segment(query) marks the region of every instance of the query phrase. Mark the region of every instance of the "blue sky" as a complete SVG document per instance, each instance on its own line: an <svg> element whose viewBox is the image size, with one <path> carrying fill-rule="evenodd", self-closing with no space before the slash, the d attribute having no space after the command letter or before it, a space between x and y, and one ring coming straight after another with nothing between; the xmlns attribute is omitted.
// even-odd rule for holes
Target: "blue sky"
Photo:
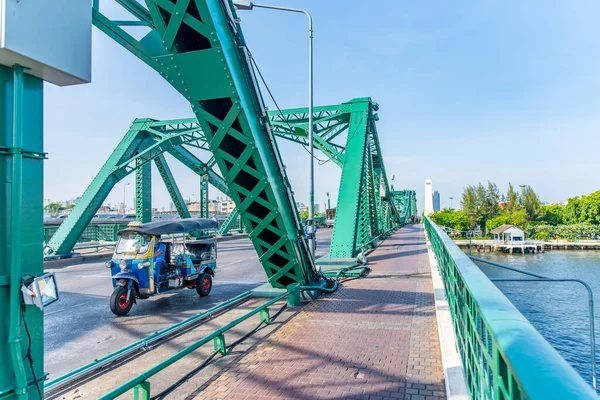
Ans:
<svg viewBox="0 0 600 400"><path fill-rule="evenodd" d="M370 96L380 104L378 128L388 175L395 175L394 187L416 189L421 210L424 180L431 177L434 188L441 193L442 206L449 206L449 196L454 196L455 207L465 185L492 180L505 192L508 183L532 185L543 201L554 202L600 189L600 158L597 154L600 147L600 45L599 3L592 1L498 1L364 2L360 1L273 0L272 4L305 8L313 14L315 31L315 105L340 103L355 97ZM58 201L80 196L136 117L163 119L193 117L189 104L146 65L94 28L92 84L63 88L45 84L45 148L49 155L45 171L45 197ZM304 15L257 9L240 13L246 40L281 108L307 106L307 45L306 22ZM282 156L298 201L308 201L308 155L295 145L281 143ZM324 204L328 190L336 202L340 170L329 162L316 168L316 202ZM173 160L171 164L184 197L195 199L199 190L198 178ZM153 203L159 207L169 205L168 193L154 176ZM126 17L112 1L101 0L102 13L120 19ZM114 204L123 201L123 184L117 185L107 200ZM133 185L125 188L126 203L132 205Z"/></svg>

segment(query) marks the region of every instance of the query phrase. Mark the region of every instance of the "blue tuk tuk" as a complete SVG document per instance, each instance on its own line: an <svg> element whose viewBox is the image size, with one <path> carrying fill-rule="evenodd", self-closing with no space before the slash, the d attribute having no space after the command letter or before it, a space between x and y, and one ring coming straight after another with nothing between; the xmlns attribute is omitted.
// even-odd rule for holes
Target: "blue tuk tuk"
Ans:
<svg viewBox="0 0 600 400"><path fill-rule="evenodd" d="M200 296L207 296L212 288L212 281L216 268L217 249L214 234L217 228L217 222L213 219L190 218L184 219L151 222L144 224L133 222L126 228L118 232L118 239L112 259L105 264L110 269L114 291L110 299L110 309L116 316L122 316L128 313L137 299L145 299L157 294L184 288L195 289Z"/></svg>

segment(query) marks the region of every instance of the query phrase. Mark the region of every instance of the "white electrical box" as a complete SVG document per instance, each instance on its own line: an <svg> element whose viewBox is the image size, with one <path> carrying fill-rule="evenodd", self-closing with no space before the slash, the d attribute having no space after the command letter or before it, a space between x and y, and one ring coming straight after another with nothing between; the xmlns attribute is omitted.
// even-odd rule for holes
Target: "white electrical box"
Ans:
<svg viewBox="0 0 600 400"><path fill-rule="evenodd" d="M62 86L91 82L91 56L92 0L0 0L0 64L11 67L18 64L27 68L25 72L57 85Z"/></svg>

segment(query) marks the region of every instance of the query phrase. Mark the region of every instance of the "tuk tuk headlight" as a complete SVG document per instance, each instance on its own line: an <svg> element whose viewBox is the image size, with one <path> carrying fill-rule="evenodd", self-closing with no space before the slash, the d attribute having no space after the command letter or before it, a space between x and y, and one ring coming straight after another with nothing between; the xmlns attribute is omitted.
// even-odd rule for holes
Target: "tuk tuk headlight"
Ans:
<svg viewBox="0 0 600 400"><path fill-rule="evenodd" d="M124 260L120 260L119 266L122 271L126 271L127 269L127 262Z"/></svg>
<svg viewBox="0 0 600 400"><path fill-rule="evenodd" d="M111 259L109 262L108 260L105 264L105 267L109 269L112 268L113 263Z"/></svg>
<svg viewBox="0 0 600 400"><path fill-rule="evenodd" d="M145 268L150 267L151 264L150 261L146 261L142 262L138 264L139 268Z"/></svg>

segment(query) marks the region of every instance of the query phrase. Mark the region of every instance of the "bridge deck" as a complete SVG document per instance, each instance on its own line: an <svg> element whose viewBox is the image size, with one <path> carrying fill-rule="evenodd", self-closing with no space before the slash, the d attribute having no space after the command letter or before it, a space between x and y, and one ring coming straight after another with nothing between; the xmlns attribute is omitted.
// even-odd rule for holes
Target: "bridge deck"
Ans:
<svg viewBox="0 0 600 400"><path fill-rule="evenodd" d="M433 300L432 285L422 225L406 226L388 239L368 257L373 270L368 278L346 281L341 289L334 293L310 304L274 333L211 379L196 392L195 399L312 399L331 398L436 400L445 398L443 375Z"/></svg>

